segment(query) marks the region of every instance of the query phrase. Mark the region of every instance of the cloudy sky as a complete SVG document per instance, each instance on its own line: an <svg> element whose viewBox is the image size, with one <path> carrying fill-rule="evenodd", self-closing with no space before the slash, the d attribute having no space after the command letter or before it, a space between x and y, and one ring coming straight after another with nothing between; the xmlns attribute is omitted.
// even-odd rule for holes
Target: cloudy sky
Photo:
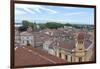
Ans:
<svg viewBox="0 0 100 69"><path fill-rule="evenodd" d="M21 23L23 19L24 20L27 20L33 22L34 22L34 21L39 23L39 22L43 23L48 21L59 22L64 23L68 22L71 23L75 24L73 23L80 24L94 24L94 9L92 8L84 8L72 7L68 7L54 6L39 5L20 4L15 4L15 23Z"/></svg>

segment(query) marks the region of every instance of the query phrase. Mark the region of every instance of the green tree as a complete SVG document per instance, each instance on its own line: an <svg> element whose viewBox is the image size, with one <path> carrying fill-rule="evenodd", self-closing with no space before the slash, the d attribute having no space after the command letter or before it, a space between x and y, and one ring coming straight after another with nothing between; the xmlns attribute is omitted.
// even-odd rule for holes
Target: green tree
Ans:
<svg viewBox="0 0 100 69"><path fill-rule="evenodd" d="M32 27L34 30L34 24L33 23L26 20L24 20L22 21L22 25L23 26L19 27L19 31L26 31L28 27Z"/></svg>
<svg viewBox="0 0 100 69"><path fill-rule="evenodd" d="M26 27L22 26L21 26L17 29L21 32L26 31L28 29Z"/></svg>
<svg viewBox="0 0 100 69"><path fill-rule="evenodd" d="M66 23L65 26L72 26L72 24L68 23Z"/></svg>
<svg viewBox="0 0 100 69"><path fill-rule="evenodd" d="M23 20L22 22L22 26L26 28L29 27L30 27L34 28L34 24L33 23L26 20Z"/></svg>
<svg viewBox="0 0 100 69"><path fill-rule="evenodd" d="M45 29L46 27L46 25L44 24L38 24L40 28L41 29Z"/></svg>
<svg viewBox="0 0 100 69"><path fill-rule="evenodd" d="M46 27L51 29L55 29L63 27L63 24L54 22L47 22L46 25Z"/></svg>

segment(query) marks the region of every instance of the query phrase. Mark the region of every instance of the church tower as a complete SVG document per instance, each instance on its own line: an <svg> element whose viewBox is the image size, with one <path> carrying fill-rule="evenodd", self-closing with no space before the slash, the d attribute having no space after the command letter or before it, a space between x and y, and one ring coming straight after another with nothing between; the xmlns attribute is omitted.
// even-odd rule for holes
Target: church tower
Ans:
<svg viewBox="0 0 100 69"><path fill-rule="evenodd" d="M84 62L85 60L85 45L84 47L85 34L84 32L80 32L80 34L79 32L75 41L76 41L74 56L75 56L74 61L77 62Z"/></svg>

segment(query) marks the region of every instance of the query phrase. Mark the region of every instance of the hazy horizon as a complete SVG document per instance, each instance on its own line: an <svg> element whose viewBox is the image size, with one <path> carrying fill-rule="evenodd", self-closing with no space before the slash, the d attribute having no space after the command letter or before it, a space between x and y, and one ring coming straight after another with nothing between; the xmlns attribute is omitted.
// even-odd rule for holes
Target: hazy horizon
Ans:
<svg viewBox="0 0 100 69"><path fill-rule="evenodd" d="M64 23L79 24L85 24L94 25L94 8L85 8L73 7L69 7L55 6L38 5L21 4L15 4L15 23L21 23L23 19L24 20L27 20L31 22L44 23L49 21L50 22L57 22Z"/></svg>
<svg viewBox="0 0 100 69"><path fill-rule="evenodd" d="M33 21L25 20L27 21L38 24L46 24L48 22L54 22L64 24L73 24L86 25L95 25L93 24L89 24L81 23L69 22L63 22L51 21L41 21L43 22L39 21ZM23 20L19 22L14 22L20 24L21 23L22 25L22 22Z"/></svg>

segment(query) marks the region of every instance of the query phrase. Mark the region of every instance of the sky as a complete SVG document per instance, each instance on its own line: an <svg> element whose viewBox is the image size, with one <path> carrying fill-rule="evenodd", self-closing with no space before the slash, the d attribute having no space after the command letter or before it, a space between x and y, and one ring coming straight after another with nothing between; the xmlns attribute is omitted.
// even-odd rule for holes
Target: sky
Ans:
<svg viewBox="0 0 100 69"><path fill-rule="evenodd" d="M50 22L56 22L65 23L80 24L94 24L94 8L84 8L80 7L82 8L78 7L69 7L65 6L67 7L63 6L53 6L47 5L49 6L45 5L37 5L23 4L15 4L15 23L20 23L24 20L27 20L31 22L41 23Z"/></svg>

